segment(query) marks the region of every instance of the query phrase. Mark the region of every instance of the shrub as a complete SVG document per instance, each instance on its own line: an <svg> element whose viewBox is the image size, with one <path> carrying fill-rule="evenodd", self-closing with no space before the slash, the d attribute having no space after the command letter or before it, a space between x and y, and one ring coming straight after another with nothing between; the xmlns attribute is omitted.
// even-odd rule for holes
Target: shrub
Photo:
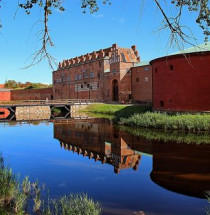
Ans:
<svg viewBox="0 0 210 215"><path fill-rule="evenodd" d="M61 215L59 214L66 215L100 215L101 213L101 208L98 202L96 202L90 198L88 198L88 196L84 194L70 194L69 196L65 196L61 198L58 200L53 200L49 203L48 204L47 210L44 210L43 214L46 215Z"/></svg>
<svg viewBox="0 0 210 215"><path fill-rule="evenodd" d="M210 131L210 115L206 114L194 114L196 115L189 114L185 114L169 115L165 113L159 113L148 112L140 114L135 114L128 118L120 118L119 123L120 124L131 126L143 127L148 128L152 128L170 130L178 130L199 131Z"/></svg>

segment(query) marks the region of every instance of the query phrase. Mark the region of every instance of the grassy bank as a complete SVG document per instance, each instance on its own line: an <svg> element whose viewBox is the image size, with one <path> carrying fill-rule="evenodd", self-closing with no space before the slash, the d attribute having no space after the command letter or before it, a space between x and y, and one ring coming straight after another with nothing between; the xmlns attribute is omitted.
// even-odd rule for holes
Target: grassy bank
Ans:
<svg viewBox="0 0 210 215"><path fill-rule="evenodd" d="M114 118L118 120L123 117L127 117L126 118L131 116L135 113L143 113L147 111L151 110L151 106L147 105L130 105L112 104L94 104L90 105L84 110L81 111L84 112L90 115L95 116L107 118Z"/></svg>
<svg viewBox="0 0 210 215"><path fill-rule="evenodd" d="M4 160L2 156L0 156L0 214L5 215L21 215L25 214L50 215L56 215L60 214L65 215L97 215L101 214L101 208L98 202L96 202L91 199L86 195L82 194L70 194L69 196L65 196L55 200L49 198L49 193L47 199L43 200L42 196L46 196L46 192L43 185L41 185L37 182L31 182L28 177L25 177L22 182L19 182L16 176L11 172L13 171L4 166Z"/></svg>
<svg viewBox="0 0 210 215"><path fill-rule="evenodd" d="M140 114L135 114L127 118L120 118L119 123L119 124L136 127L141 127L158 129L173 130L177 130L198 131L210 131L210 115L206 114L194 114L196 115L189 114L169 115L165 113L158 113L146 112L148 113Z"/></svg>
<svg viewBox="0 0 210 215"><path fill-rule="evenodd" d="M158 129L173 130L198 131L210 131L210 114L179 114L171 115L164 113L155 113L151 112L151 107L147 105L124 105L102 104L92 104L82 111L92 116L99 117L107 118L111 119L116 123L123 125L135 127L140 127Z"/></svg>

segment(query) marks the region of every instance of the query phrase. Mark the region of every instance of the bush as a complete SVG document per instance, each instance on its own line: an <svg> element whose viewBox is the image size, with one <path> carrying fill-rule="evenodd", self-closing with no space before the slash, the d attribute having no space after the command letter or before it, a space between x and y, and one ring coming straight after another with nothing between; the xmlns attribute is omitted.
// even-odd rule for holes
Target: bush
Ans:
<svg viewBox="0 0 210 215"><path fill-rule="evenodd" d="M119 123L120 124L131 126L143 127L148 128L152 128L170 130L177 130L198 131L210 131L210 115L204 114L194 114L196 115L189 114L185 114L169 115L165 113L161 113L145 112L147 113L139 114L135 114L128 118L120 118Z"/></svg>
<svg viewBox="0 0 210 215"><path fill-rule="evenodd" d="M46 215L61 215L59 214L66 215L97 215L101 214L101 208L99 204L100 203L95 202L86 195L84 194L70 194L69 196L65 196L58 200L53 200L49 203L48 204L47 210L44 210L43 214Z"/></svg>

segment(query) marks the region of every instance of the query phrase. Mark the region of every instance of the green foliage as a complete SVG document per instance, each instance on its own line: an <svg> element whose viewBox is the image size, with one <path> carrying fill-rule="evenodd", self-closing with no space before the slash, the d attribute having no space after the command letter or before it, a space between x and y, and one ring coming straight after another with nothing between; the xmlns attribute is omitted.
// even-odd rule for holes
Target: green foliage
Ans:
<svg viewBox="0 0 210 215"><path fill-rule="evenodd" d="M196 115L189 114L185 114L169 115L165 113L158 113L146 112L148 113L140 114L135 114L128 118L122 118L119 120L119 124L123 124L124 125L141 127L150 128L160 129L171 130L177 130L198 131L210 131L210 115L206 114L194 114Z"/></svg>
<svg viewBox="0 0 210 215"><path fill-rule="evenodd" d="M15 89L13 88L18 88L18 83L16 81L12 80L7 80L9 81L6 81L4 85L5 85L5 88L10 88Z"/></svg>
<svg viewBox="0 0 210 215"><path fill-rule="evenodd" d="M4 159L0 154L0 215L20 215L27 214L31 207L35 214L52 215L97 215L101 214L101 208L98 202L94 201L86 195L82 194L72 195L62 197L58 200L53 200L49 198L46 203L42 200L42 195L45 190L43 185L39 185L38 181L34 182L35 183L30 182L29 177L25 177L21 183L18 182L18 180L11 170L4 166Z"/></svg>
<svg viewBox="0 0 210 215"><path fill-rule="evenodd" d="M17 82L13 80L8 80L4 83L5 87L5 88L18 89L36 89L45 88L49 87L49 85L40 83L35 83L27 82L25 83Z"/></svg>
<svg viewBox="0 0 210 215"><path fill-rule="evenodd" d="M55 108L52 108L52 112L54 116L56 116L62 112L61 108L57 107L53 107Z"/></svg>
<svg viewBox="0 0 210 215"><path fill-rule="evenodd" d="M88 198L88 196L84 194L71 194L71 195L63 197L58 200L52 200L49 207L47 207L47 210L43 211L43 214L46 215L61 215L59 214L66 215L97 215L101 214L101 208L98 202L96 202L90 198Z"/></svg>

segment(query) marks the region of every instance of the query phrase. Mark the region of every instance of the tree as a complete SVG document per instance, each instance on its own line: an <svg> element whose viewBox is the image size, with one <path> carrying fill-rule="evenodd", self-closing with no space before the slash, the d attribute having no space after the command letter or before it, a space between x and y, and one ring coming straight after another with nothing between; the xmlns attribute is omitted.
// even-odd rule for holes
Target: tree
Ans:
<svg viewBox="0 0 210 215"><path fill-rule="evenodd" d="M210 0L172 0L168 2L164 0L152 0L162 15L163 19L161 26L159 30L170 30L170 45L175 44L180 49L182 48L182 44L187 44L194 45L196 41L194 36L189 27L182 24L182 16L184 8L187 8L188 11L196 13L197 18L194 20L200 27L203 31L204 41L208 41L208 38L210 34L209 28L210 26ZM52 67L55 62L54 58L50 55L47 48L54 45L50 37L48 29L48 23L49 15L53 14L54 10L65 11L63 4L64 0L21 0L25 3L20 3L19 6L20 8L24 9L27 14L30 14L31 10L36 6L40 7L43 12L43 30L40 32L42 36L42 46L34 55L33 61L31 66L40 62L45 58L48 60L50 66ZM98 3L101 2L111 4L111 0L81 0L81 8L83 9L83 13L89 12L94 13L98 11L99 9ZM177 12L173 16L169 16L164 8L165 8L165 5L169 5L172 10ZM138 0L143 3L145 0ZM1 28L1 22L0 25Z"/></svg>
<svg viewBox="0 0 210 215"><path fill-rule="evenodd" d="M206 43L210 34L209 28L210 26L210 1L208 0L171 0L171 5L178 9L176 14L173 16L168 16L161 5L158 0L154 0L157 6L163 17L162 28L161 26L160 30L167 29L169 29L171 33L170 38L170 44L171 44L175 43L180 49L180 43L182 46L182 43L187 43L191 45L194 45L193 41L197 41L190 29L186 26L182 25L181 20L183 12L184 7L187 7L188 11L197 13L197 17L195 21L203 31L204 39Z"/></svg>

